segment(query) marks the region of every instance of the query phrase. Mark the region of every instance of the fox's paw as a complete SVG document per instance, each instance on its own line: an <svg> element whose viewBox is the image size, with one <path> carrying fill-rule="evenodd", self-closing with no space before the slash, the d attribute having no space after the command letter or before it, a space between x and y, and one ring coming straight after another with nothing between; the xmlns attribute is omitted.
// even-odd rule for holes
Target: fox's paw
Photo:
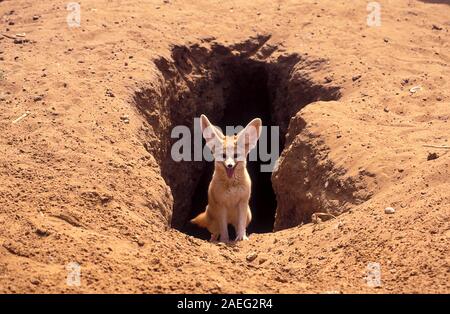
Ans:
<svg viewBox="0 0 450 314"><path fill-rule="evenodd" d="M246 236L248 235L243 234L245 235L238 235L235 240L236 241L247 241L250 239Z"/></svg>
<svg viewBox="0 0 450 314"><path fill-rule="evenodd" d="M218 242L219 235L217 235L211 234L210 242L211 242L215 243L213 242Z"/></svg>
<svg viewBox="0 0 450 314"><path fill-rule="evenodd" d="M226 244L230 243L230 242L229 238L221 237L220 236L220 240L218 242Z"/></svg>

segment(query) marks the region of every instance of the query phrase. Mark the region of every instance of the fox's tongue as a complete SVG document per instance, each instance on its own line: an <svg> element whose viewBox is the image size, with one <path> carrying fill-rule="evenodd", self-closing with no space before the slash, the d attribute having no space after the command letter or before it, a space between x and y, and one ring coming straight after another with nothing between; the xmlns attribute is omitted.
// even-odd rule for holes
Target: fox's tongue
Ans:
<svg viewBox="0 0 450 314"><path fill-rule="evenodd" d="M233 176L234 172L234 167L232 168L226 168L226 172L228 177L231 178Z"/></svg>

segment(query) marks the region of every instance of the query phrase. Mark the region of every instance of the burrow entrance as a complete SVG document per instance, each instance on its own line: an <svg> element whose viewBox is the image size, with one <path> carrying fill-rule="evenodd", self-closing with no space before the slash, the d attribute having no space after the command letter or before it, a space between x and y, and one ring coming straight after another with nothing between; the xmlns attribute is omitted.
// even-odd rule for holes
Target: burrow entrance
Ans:
<svg viewBox="0 0 450 314"><path fill-rule="evenodd" d="M282 151L290 117L307 104L319 100L333 100L339 98L339 89L335 87L325 87L312 81L306 76L299 76L294 67L303 61L300 55L281 55L276 58L272 56L276 50L275 46L265 45L269 37L262 36L237 45L228 47L216 44L204 46L199 45L174 47L172 51L172 60L161 58L154 61L162 75L162 84L160 89L145 89L136 93L135 101L138 108L146 117L152 132L146 148L158 159L164 179L171 188L174 200L172 227L190 235L204 239L209 237L209 232L192 224L188 221L204 210L207 204L207 190L213 171L213 162L199 161L188 161L174 162L169 149L177 139L170 139L170 130L177 125L185 125L194 130L194 118L206 113L212 122L225 130L226 126L245 125L255 117L261 118L265 126L279 126L279 142L278 152ZM258 161L249 161L247 167L252 180L252 194L250 202L253 218L248 228L248 233L263 233L273 231L274 220L277 206L276 195L272 187L271 172L261 172L260 167L263 162L258 157ZM233 237L233 231L231 227L229 232ZM269 147L269 151L275 147Z"/></svg>
<svg viewBox="0 0 450 314"><path fill-rule="evenodd" d="M271 117L271 107L270 92L268 88L268 74L264 63L236 58L230 60L223 66L224 74L229 78L230 83L223 93L225 108L221 119L213 122L224 130L228 126L245 125L255 117L261 118L265 126L276 125ZM252 196L250 201L253 217L248 229L249 233L258 233L271 232L273 228L276 206L276 197L272 188L270 172L261 172L260 167L263 163L259 157L257 161L248 161L247 168L252 180ZM203 211L207 204L207 192L214 168L213 162L207 164L193 195L191 210L189 217L191 218ZM208 233L203 229L188 223L181 230L195 236L207 237ZM234 236L234 230L230 226L230 235ZM282 152L279 146L278 151ZM270 152L271 147L267 150Z"/></svg>

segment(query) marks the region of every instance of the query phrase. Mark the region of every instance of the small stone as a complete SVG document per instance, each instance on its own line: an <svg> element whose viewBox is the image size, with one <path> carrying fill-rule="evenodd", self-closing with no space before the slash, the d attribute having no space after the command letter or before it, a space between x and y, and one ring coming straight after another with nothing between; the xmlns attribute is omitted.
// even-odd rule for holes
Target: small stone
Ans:
<svg viewBox="0 0 450 314"><path fill-rule="evenodd" d="M287 283L288 281L287 279L280 276L276 276L278 277L275 277L275 281L277 281L281 283Z"/></svg>
<svg viewBox="0 0 450 314"><path fill-rule="evenodd" d="M107 95L105 96L111 97L115 97L114 93L110 90L108 89L107 89L105 94Z"/></svg>
<svg viewBox="0 0 450 314"><path fill-rule="evenodd" d="M145 244L146 243L142 240L138 240L137 242L140 247L143 247Z"/></svg>
<svg viewBox="0 0 450 314"><path fill-rule="evenodd" d="M119 118L125 123L128 124L130 122L129 117L128 115L123 115Z"/></svg>
<svg viewBox="0 0 450 314"><path fill-rule="evenodd" d="M256 252L252 252L250 253L246 256L246 260L249 262L251 262L255 260L257 258L258 254Z"/></svg>
<svg viewBox="0 0 450 314"><path fill-rule="evenodd" d="M361 75L357 75L352 77L352 81L356 81L360 79L361 77Z"/></svg>
<svg viewBox="0 0 450 314"><path fill-rule="evenodd" d="M391 207L386 207L384 211L386 215L387 214L393 214L395 213L395 209Z"/></svg>
<svg viewBox="0 0 450 314"><path fill-rule="evenodd" d="M415 93L421 90L422 89L421 86L415 86L409 89L411 90L408 90L412 93Z"/></svg>
<svg viewBox="0 0 450 314"><path fill-rule="evenodd" d="M28 43L29 41L28 39L16 38L15 38L13 42L15 44L21 44Z"/></svg>
<svg viewBox="0 0 450 314"><path fill-rule="evenodd" d="M36 230L36 234L42 237L46 237L50 235L50 231L48 231L48 230L44 228L39 228L39 226Z"/></svg>
<svg viewBox="0 0 450 314"><path fill-rule="evenodd" d="M34 278L33 280L32 278L30 282L34 285L39 285L40 283L40 281L39 280Z"/></svg>
<svg viewBox="0 0 450 314"><path fill-rule="evenodd" d="M434 153L429 153L427 157L427 161L435 160L435 159L439 158L439 155L438 154L433 152Z"/></svg>
<svg viewBox="0 0 450 314"><path fill-rule="evenodd" d="M390 111L386 106L384 109L384 112L388 113Z"/></svg>

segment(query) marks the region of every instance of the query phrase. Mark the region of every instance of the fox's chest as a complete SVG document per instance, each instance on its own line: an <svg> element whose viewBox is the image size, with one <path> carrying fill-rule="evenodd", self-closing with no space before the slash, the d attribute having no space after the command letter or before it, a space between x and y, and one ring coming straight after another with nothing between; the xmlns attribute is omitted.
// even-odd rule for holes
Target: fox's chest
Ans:
<svg viewBox="0 0 450 314"><path fill-rule="evenodd" d="M242 202L248 202L250 195L250 186L246 184L242 184L232 185L234 184L226 185L217 185L213 190L213 194L216 201L222 204L226 207L234 207L238 204Z"/></svg>
<svg viewBox="0 0 450 314"><path fill-rule="evenodd" d="M225 188L222 193L223 193L225 197L237 197L235 198L246 197L249 193L249 188L246 186L242 184L243 185L231 186L225 187Z"/></svg>

